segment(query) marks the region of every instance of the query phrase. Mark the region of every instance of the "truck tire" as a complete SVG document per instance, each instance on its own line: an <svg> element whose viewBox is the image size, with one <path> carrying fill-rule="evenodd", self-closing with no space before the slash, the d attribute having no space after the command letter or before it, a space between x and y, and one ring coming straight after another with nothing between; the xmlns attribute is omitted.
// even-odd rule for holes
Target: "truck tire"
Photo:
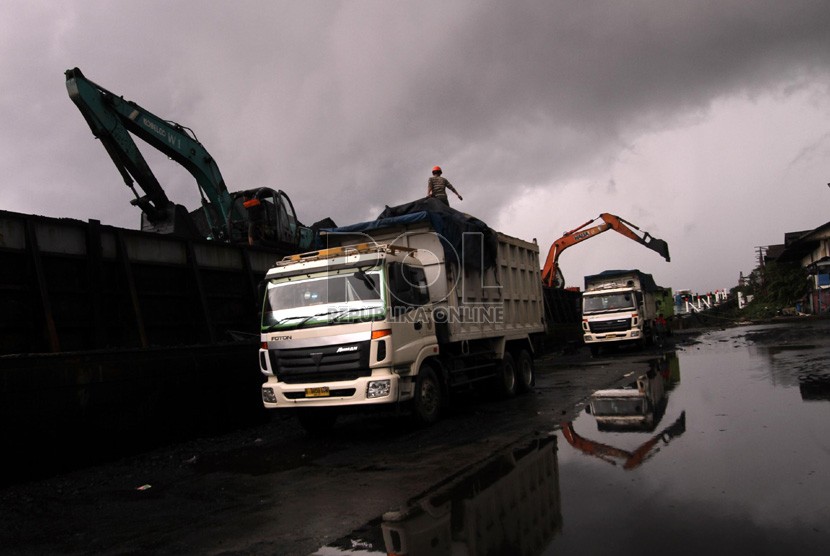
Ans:
<svg viewBox="0 0 830 556"><path fill-rule="evenodd" d="M306 408L298 411L297 415L300 425L305 429L307 433L314 434L324 434L330 432L333 428L336 422L338 416L336 411L329 408Z"/></svg>
<svg viewBox="0 0 830 556"><path fill-rule="evenodd" d="M516 364L512 356L506 352L503 359L498 366L497 381L497 391L501 398L509 398L515 396L518 386L517 371Z"/></svg>
<svg viewBox="0 0 830 556"><path fill-rule="evenodd" d="M590 353L592 357L596 357L598 356L600 352L600 347L596 346L593 345L589 347Z"/></svg>
<svg viewBox="0 0 830 556"><path fill-rule="evenodd" d="M416 422L423 425L427 425L435 423L440 417L441 409L443 402L443 392L437 376L435 372L430 365L424 364L421 368L416 383L413 412Z"/></svg>
<svg viewBox="0 0 830 556"><path fill-rule="evenodd" d="M521 349L518 353L516 364L517 364L517 377L518 381L517 386L518 392L523 393L531 391L535 382L535 373L533 359L529 351L525 349Z"/></svg>

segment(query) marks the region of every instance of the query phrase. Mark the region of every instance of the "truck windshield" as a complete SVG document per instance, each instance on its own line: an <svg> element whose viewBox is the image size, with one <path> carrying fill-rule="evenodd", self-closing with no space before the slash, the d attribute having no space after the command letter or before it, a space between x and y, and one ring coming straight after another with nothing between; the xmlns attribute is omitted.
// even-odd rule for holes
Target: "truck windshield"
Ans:
<svg viewBox="0 0 830 556"><path fill-rule="evenodd" d="M583 295L583 313L591 313L634 309L635 307L632 294L627 292L625 293L615 293L592 295Z"/></svg>
<svg viewBox="0 0 830 556"><path fill-rule="evenodd" d="M262 330L266 331L335 324L365 320L375 320L384 316L383 281L380 271L362 272L353 269L323 273L316 275L271 280L267 284L263 309Z"/></svg>

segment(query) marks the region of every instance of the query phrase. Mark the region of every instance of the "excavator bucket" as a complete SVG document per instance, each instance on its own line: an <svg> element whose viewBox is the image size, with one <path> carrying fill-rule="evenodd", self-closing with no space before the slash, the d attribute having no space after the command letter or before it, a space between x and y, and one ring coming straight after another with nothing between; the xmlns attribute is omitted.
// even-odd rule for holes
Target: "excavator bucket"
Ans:
<svg viewBox="0 0 830 556"><path fill-rule="evenodd" d="M646 232L642 240L642 244L658 253L668 262L670 262L670 257L668 245L666 241L651 236Z"/></svg>

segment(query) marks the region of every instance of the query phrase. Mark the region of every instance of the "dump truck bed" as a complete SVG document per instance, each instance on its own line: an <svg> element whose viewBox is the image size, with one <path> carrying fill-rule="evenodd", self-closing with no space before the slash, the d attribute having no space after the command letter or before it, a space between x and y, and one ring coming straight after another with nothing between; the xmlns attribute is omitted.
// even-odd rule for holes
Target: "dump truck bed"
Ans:
<svg viewBox="0 0 830 556"><path fill-rule="evenodd" d="M509 338L544 332L543 305L538 245L491 230L478 221L462 230L446 228L458 226L427 210L331 230L325 237L328 246L345 245L369 241L403 246L417 250L415 256L425 268L431 299L439 315L443 312L447 317L449 341L453 342L500 336Z"/></svg>

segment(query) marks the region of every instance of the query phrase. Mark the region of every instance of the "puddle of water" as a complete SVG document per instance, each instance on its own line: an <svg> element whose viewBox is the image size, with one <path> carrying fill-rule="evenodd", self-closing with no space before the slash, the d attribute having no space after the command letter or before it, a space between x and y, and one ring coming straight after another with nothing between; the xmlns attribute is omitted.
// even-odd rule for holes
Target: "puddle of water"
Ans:
<svg viewBox="0 0 830 556"><path fill-rule="evenodd" d="M314 553L319 555L352 554L447 554L753 554L818 553L830 546L830 417L827 348L805 344L784 350L769 350L744 342L745 329L706 334L700 343L654 361L648 374L627 377L626 387L594 393L586 411L554 435L525 439L471 468L450 477L397 512L390 512L366 527Z"/></svg>
<svg viewBox="0 0 830 556"><path fill-rule="evenodd" d="M572 423L573 432L591 442L632 454L646 446L649 452L639 466L617 456L615 462L568 445L565 428L560 443L563 529L544 553L657 553L663 551L691 554L732 551L751 554L788 553L800 549L817 551L829 545L830 530L830 403L814 403L815 395L803 395L803 368L790 364L799 358L811 357L809 347L772 351L777 359L785 352L788 359L775 361L768 350L749 348L736 343L740 330L709 334L697 348L677 353L677 381L666 394L664 415L655 431L603 431L596 416L585 413ZM667 439L658 434L663 426L673 427L682 420L686 430ZM813 376L819 370L818 360L827 368L827 357L819 357L812 368Z"/></svg>

